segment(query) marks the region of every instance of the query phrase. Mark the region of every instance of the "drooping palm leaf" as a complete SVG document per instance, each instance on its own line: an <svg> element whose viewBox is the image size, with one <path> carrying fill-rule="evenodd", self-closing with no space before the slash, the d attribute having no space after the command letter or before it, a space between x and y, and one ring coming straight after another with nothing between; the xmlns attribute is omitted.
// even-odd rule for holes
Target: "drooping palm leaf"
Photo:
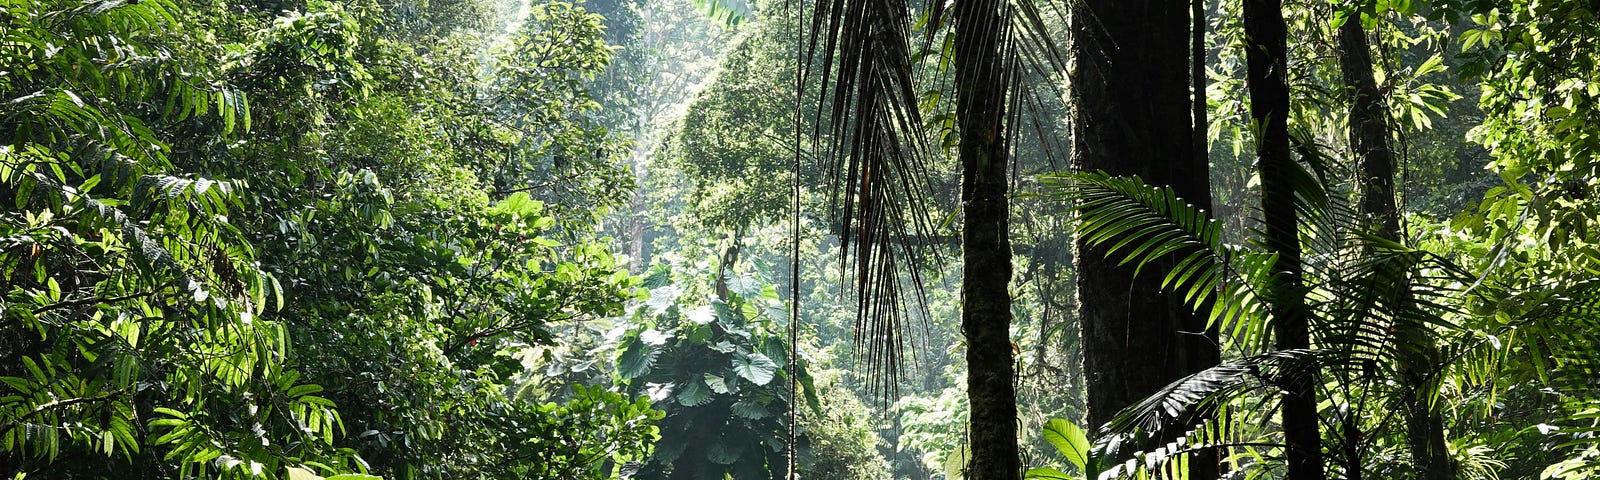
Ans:
<svg viewBox="0 0 1600 480"><path fill-rule="evenodd" d="M928 166L939 154L928 134L932 129L952 140L955 126L953 73L959 34L954 28L955 4L941 1L899 0L819 0L814 5L803 64L820 72L815 77L825 95L817 107L819 131L814 132L832 190L830 208L850 270L858 301L857 346L875 372L893 374L899 363L906 309L922 304L902 297L921 296L923 266L940 261L929 240L936 229L930 215L928 180L934 178ZM1033 92L1023 73L1051 80L1036 84L1057 89L1056 75L1066 70L1062 51L1046 20L1064 18L1058 4L1033 0L998 1L996 25L968 25L970 38L999 31L999 78L1009 79L974 94L1000 98L1012 108L1008 119L1014 124L1024 102L1038 114L1040 99L1063 96ZM919 35L922 45L912 48Z"/></svg>
<svg viewBox="0 0 1600 480"><path fill-rule="evenodd" d="M846 265L850 265L858 307L856 348L869 366L869 378L882 381L881 386L893 387L899 372L907 304L904 293L920 294L922 266L931 260L927 243L934 229L927 204L929 171L927 167L934 154L924 134L912 61L910 12L904 0L825 0L818 3L813 11L808 57L819 53L820 79L825 96L817 111L827 113L827 149L823 167L829 184L835 186L829 200ZM910 293L902 286L901 273L910 275Z"/></svg>

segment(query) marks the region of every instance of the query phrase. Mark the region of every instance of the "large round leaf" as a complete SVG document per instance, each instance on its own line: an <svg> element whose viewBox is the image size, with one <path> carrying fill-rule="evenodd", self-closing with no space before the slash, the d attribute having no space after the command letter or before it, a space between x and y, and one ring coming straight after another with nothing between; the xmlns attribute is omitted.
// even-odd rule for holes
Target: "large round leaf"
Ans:
<svg viewBox="0 0 1600 480"><path fill-rule="evenodd" d="M619 356L617 363L618 374L624 379L631 379L640 377L649 373L660 353L659 349L635 338L628 340L628 345Z"/></svg>
<svg viewBox="0 0 1600 480"><path fill-rule="evenodd" d="M759 353L751 353L746 355L736 355L732 362L732 366L735 373L758 386L765 385L772 380L778 367L769 357Z"/></svg>

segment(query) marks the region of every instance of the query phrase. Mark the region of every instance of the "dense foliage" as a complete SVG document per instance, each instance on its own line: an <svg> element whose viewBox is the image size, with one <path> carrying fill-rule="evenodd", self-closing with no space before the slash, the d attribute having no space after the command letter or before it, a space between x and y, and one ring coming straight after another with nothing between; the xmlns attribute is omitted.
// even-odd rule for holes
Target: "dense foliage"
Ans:
<svg viewBox="0 0 1600 480"><path fill-rule="evenodd" d="M990 478L1015 455L1029 478L1191 478L1213 457L1235 478L1592 478L1600 474L1600 341L1600 59L1600 9L1594 2L1501 0L1199 1L1199 153L1210 166L1211 205L1190 205L1173 186L1071 168L1064 160L1087 113L1060 101L1099 52L1070 37L1090 2L634 0L0 0L0 478L533 479L780 479L790 474L825 480ZM1213 339L1223 359L1135 401L1103 425L1086 425L1087 392L1107 373L1084 368L1080 279L1093 274L1073 242L1098 248L1209 321L1209 331L1126 331L1128 341L1174 334ZM1284 18L1284 109L1261 108L1252 74L1263 6ZM1004 238L972 272L1015 272L979 296L962 283L967 225L982 220ZM996 392L965 383L1006 366L1017 443L972 440L995 432ZM973 203L964 186L997 161L1005 175L984 179L1008 204ZM999 44L963 29L980 6L995 8ZM976 88L958 71L991 63L1005 86ZM1285 347L1283 324L1304 318L1305 344ZM1308 446L1288 431L1296 420L1316 425ZM1268 159L1263 144L1289 145L1288 159ZM996 121L994 135L974 135L977 116ZM1277 140L1262 109L1287 123ZM1375 149L1393 155L1386 169L1368 160ZM974 115L979 100L1005 115ZM1171 165L1130 157L1144 169Z"/></svg>

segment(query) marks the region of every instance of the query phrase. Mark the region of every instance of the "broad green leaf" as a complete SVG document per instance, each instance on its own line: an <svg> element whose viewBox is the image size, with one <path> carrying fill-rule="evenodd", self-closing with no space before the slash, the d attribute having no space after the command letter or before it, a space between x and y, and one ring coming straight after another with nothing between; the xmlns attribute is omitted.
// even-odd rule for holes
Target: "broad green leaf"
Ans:
<svg viewBox="0 0 1600 480"><path fill-rule="evenodd" d="M1089 462L1091 445L1085 432L1078 426L1064 419L1052 419L1044 427L1043 437L1058 449L1067 460L1082 470L1086 469Z"/></svg>
<svg viewBox="0 0 1600 480"><path fill-rule="evenodd" d="M750 398L746 398L734 403L731 407L733 413L743 418L754 420L759 420L770 416L771 412L762 404Z"/></svg>
<svg viewBox="0 0 1600 480"><path fill-rule="evenodd" d="M727 284L729 291L739 296L748 300L756 299L761 294L762 286L755 278L748 276L738 276L728 280Z"/></svg>
<svg viewBox="0 0 1600 480"><path fill-rule="evenodd" d="M964 444L957 449L949 454L942 465L946 480L953 480L964 479L967 466L970 461L970 450L968 446Z"/></svg>
<svg viewBox="0 0 1600 480"><path fill-rule="evenodd" d="M698 306L686 313L686 318L692 322L699 325L706 325L718 319L712 307L704 305Z"/></svg>
<svg viewBox="0 0 1600 480"><path fill-rule="evenodd" d="M288 480L325 480L324 477L317 475L310 471L297 467L288 467Z"/></svg>
<svg viewBox="0 0 1600 480"><path fill-rule="evenodd" d="M714 463L724 465L731 465L738 461L743 449L736 446L731 446L721 441L716 441L707 451L707 459Z"/></svg>
<svg viewBox="0 0 1600 480"><path fill-rule="evenodd" d="M637 339L629 340L627 346L618 357L617 364L618 374L624 379L631 379L640 377L650 372L659 354L659 350Z"/></svg>
<svg viewBox="0 0 1600 480"><path fill-rule="evenodd" d="M1032 468L1027 471L1024 478L1027 480L1077 480L1079 479L1054 468L1042 467L1037 468Z"/></svg>
<svg viewBox="0 0 1600 480"><path fill-rule="evenodd" d="M711 400L711 393L703 382L694 382L692 381L687 383L683 389L677 393L676 397L680 404L687 407L693 407L705 404Z"/></svg>
<svg viewBox="0 0 1600 480"><path fill-rule="evenodd" d="M658 288L649 290L649 297L645 303L650 309L652 313L658 315L663 313L674 305L681 294L682 296L682 289L674 285L668 285Z"/></svg>
<svg viewBox="0 0 1600 480"><path fill-rule="evenodd" d="M730 389L723 377L705 373L704 378L705 383L710 387L712 391L718 394L725 394L729 393Z"/></svg>
<svg viewBox="0 0 1600 480"><path fill-rule="evenodd" d="M751 353L746 355L736 355L732 362L732 367L735 373L758 386L766 385L772 380L778 367L770 358L759 353Z"/></svg>

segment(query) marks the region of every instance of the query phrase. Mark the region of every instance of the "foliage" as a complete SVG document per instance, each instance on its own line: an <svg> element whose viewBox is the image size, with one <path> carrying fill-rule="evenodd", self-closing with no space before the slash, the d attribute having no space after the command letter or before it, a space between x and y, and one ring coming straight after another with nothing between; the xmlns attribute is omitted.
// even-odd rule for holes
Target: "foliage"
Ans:
<svg viewBox="0 0 1600 480"><path fill-rule="evenodd" d="M647 395L668 414L661 423L661 437L656 454L640 472L641 478L690 478L731 475L737 478L776 478L784 473L789 409L798 407L791 399L788 384L792 374L806 387L801 390L814 410L819 406L803 361L799 373L789 372L789 347L781 322L787 319L775 289L749 273L728 277L726 297L706 290L715 281L704 265L681 261L657 264L646 277L645 286L652 286L649 300L633 309L634 322L618 329L616 373L629 392Z"/></svg>
<svg viewBox="0 0 1600 480"><path fill-rule="evenodd" d="M948 168L959 139L949 79L959 38L949 28L954 2L785 3L732 0L252 0L0 0L0 354L0 478L592 478L775 477L786 466L788 413L800 404L800 472L810 478L960 475L970 454L961 332L954 322L962 299L937 268L858 271L837 253L917 264L896 248L954 244L943 232L961 179ZM1022 428L1038 430L1031 479L1171 475L1192 451L1216 447L1239 476L1271 477L1282 472L1277 393L1298 381L1317 388L1329 459L1348 476L1415 478L1399 404L1421 395L1445 418L1449 452L1464 478L1593 478L1596 462L1597 314L1597 162L1597 9L1590 1L1290 2L1292 114L1300 160L1296 179L1315 333L1313 350L1272 351L1267 297L1277 259L1250 244L1249 135L1237 1L1219 0L1209 6L1210 107L1217 207L1195 206L1138 180L1089 174L1028 178L1051 164L1065 111L1040 102L1062 87L1049 58L1062 18L1017 1L1013 43L1016 123L1016 178L1013 210L1012 344ZM1107 426L1074 427L1082 380L1070 291L1073 233L1158 277L1223 327L1226 362L1164 388ZM1343 160L1345 116L1330 49L1335 26L1352 20L1367 29L1406 170L1407 238L1389 242L1362 234ZM871 368L849 360L874 345L851 340L860 297L837 294L845 271L867 272L885 289L919 278L930 285L903 317L926 325L925 337L868 334L905 341L916 368L897 380L907 394L880 414L864 403ZM802 208L874 213L849 225L805 214L798 237L774 222L789 211L798 153ZM778 291L801 291L800 371L789 372L789 321ZM1398 381L1399 360L1437 350L1422 383ZM1175 443L1137 454L1118 447L1159 430L1177 430ZM787 279L791 241L800 241L799 286ZM794 147L795 134L818 131L825 117L829 134ZM1066 213L1043 207L1064 191L1074 203ZM1145 264L1168 254L1181 259L1168 271ZM815 192L849 183L830 204ZM822 107L796 119L795 103ZM889 250L860 249L867 235Z"/></svg>
<svg viewBox="0 0 1600 480"><path fill-rule="evenodd" d="M627 169L617 161L625 152L625 143L600 121L600 105L587 91L587 84L609 64L611 49L604 41L603 18L569 2L553 1L533 3L526 22L518 31L507 50L497 60L495 73L482 97L495 116L489 121L511 136L516 153L496 163L481 163L480 175L493 181L495 196L527 191L539 192L537 198L557 206L560 217L571 219L568 228L598 220L608 209L623 203L633 183Z"/></svg>
<svg viewBox="0 0 1600 480"><path fill-rule="evenodd" d="M823 480L881 480L891 478L891 466L880 451L882 441L872 427L878 423L878 415L854 396L852 392L835 383L821 381L820 409L802 409L800 420L806 434L802 444L801 472L805 477Z"/></svg>
<svg viewBox="0 0 1600 480"><path fill-rule="evenodd" d="M18 475L47 468L90 472L115 467L153 474L239 478L279 474L292 465L336 473L359 469L352 452L332 446L344 426L332 403L316 395L323 387L299 381L301 374L283 364L290 338L285 324L271 315L284 302L277 278L258 267L256 251L228 216L245 207L239 195L248 183L178 169L169 158L175 123L207 124L221 138L249 128L248 105L235 89L186 74L171 52L182 39L163 35L183 28L171 2L61 4L17 0L6 5L4 62L11 69L0 83L1 110L0 190L12 208L2 215L3 245L5 364L0 367L7 388L0 400L0 456Z"/></svg>
<svg viewBox="0 0 1600 480"><path fill-rule="evenodd" d="M1198 410L1223 408L1261 387L1244 387L1251 382L1262 382L1274 392L1296 382L1312 382L1328 396L1323 415L1333 417L1336 435L1324 441L1331 452L1364 452L1395 428L1391 406L1410 395L1439 396L1427 386L1397 382L1391 364L1427 345L1439 345L1449 353L1429 369L1436 375L1454 371L1489 380L1507 373L1493 363L1486 365L1473 358L1529 352L1538 357L1554 356L1558 365L1587 365L1599 358L1592 343L1559 333L1589 323L1594 299L1587 282L1563 286L1556 292L1517 291L1518 282L1501 283L1498 271L1486 277L1468 273L1445 258L1360 234L1337 204L1314 201L1326 197L1301 188L1302 207L1321 220L1306 227L1310 245L1325 250L1310 258L1308 273L1315 287L1311 295L1316 352L1260 351L1265 342L1254 340L1271 320L1255 294L1271 267L1272 257L1253 260L1217 244L1216 222L1164 189L1142 186L1137 179L1119 179L1097 174L1071 174L1068 188L1082 213L1079 229L1090 241L1110 244L1112 254L1143 266L1173 251L1184 259L1165 274L1164 286L1187 295L1194 306L1213 304L1212 319L1228 328L1231 343L1246 356L1183 379L1123 412L1099 440L1113 456L1121 435L1139 436L1176 426L1196 429L1186 434L1190 444L1224 443L1233 426L1218 430L1187 417ZM1367 468L1359 454L1335 460L1346 470ZM1506 310L1507 302L1528 294L1542 298L1522 308ZM1173 451L1141 454L1146 464L1161 464ZM1403 301L1382 292L1404 291ZM1541 380L1556 381L1560 370ZM1508 337L1512 324L1518 333Z"/></svg>
<svg viewBox="0 0 1600 480"><path fill-rule="evenodd" d="M650 423L661 419L664 412L651 408L649 399L639 398L630 403L622 395L597 388L587 389L581 385L573 385L574 397L564 405L549 403L536 407L538 420L532 427L515 431L516 437L522 439L511 456L530 460L521 463L525 470L505 473L522 478L617 478L626 464L642 460L658 437L657 428ZM595 468L603 462L609 462L610 469Z"/></svg>
<svg viewBox="0 0 1600 480"><path fill-rule="evenodd" d="M501 475L540 478L611 477L649 451L661 413L604 388L575 386L552 399L511 397L506 386L521 370L505 349L554 342L553 323L619 314L638 283L572 213L618 203L630 186L626 177L587 174L619 170L605 152L621 142L587 120L595 107L583 85L607 64L598 18L561 1L539 3L501 69L484 82L478 53L491 42L468 35L490 23L489 12L474 2L243 4L168 1L63 3L16 0L5 4L0 99L0 193L13 208L0 215L4 294L0 372L0 459L5 475L104 476L113 471L159 477L295 478L368 471L398 478L458 478ZM565 170L497 171L502 159L554 158L561 148L595 153ZM537 99L486 100L497 93L540 94ZM529 64L515 55L547 56Z"/></svg>
<svg viewBox="0 0 1600 480"><path fill-rule="evenodd" d="M712 85L689 104L677 130L662 151L656 167L680 172L692 181L684 199L698 227L737 231L775 220L790 210L794 173L790 167L794 159L794 119L793 91L775 86L793 85L798 74L789 45L798 41L793 29L774 20L753 25L738 35L716 71ZM820 185L820 174L809 163L802 173L805 185ZM800 128L809 128L809 119Z"/></svg>

